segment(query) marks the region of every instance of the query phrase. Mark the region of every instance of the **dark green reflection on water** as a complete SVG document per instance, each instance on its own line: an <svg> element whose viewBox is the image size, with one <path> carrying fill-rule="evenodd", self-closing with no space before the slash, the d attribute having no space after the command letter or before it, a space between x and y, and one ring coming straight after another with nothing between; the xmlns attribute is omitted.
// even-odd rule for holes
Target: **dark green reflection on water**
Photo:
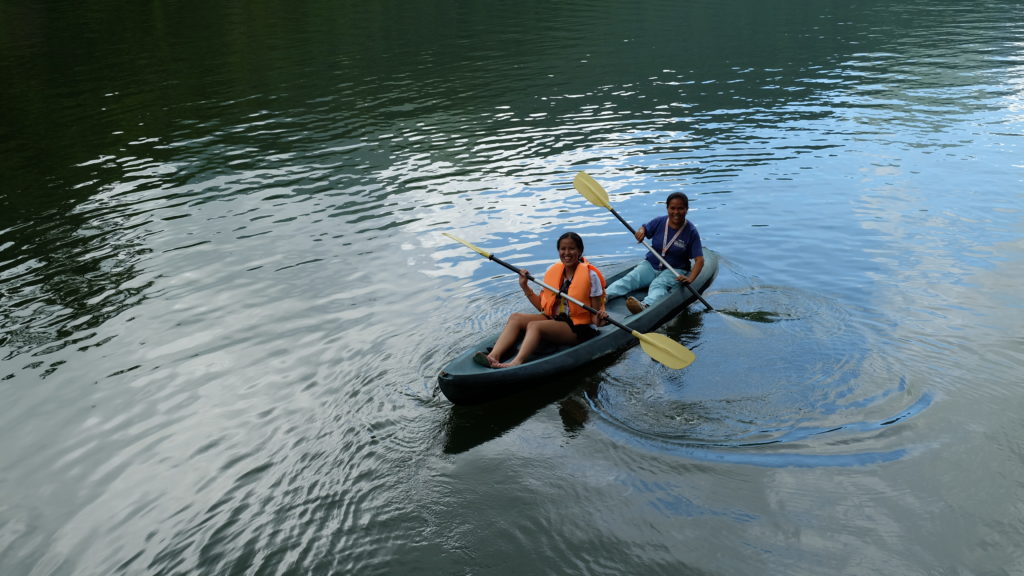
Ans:
<svg viewBox="0 0 1024 576"><path fill-rule="evenodd" d="M723 309L716 309L717 311L735 318L754 322L765 323L770 323L780 321L781 315L771 311L761 310L747 311Z"/></svg>

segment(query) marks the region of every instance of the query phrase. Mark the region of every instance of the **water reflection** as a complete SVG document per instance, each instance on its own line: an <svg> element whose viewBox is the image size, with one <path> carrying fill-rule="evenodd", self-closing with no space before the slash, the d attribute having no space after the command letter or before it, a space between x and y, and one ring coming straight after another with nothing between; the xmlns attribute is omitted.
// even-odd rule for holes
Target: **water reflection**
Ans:
<svg viewBox="0 0 1024 576"><path fill-rule="evenodd" d="M470 406L452 405L442 427L444 436L443 452L453 454L463 452L500 437L511 431L545 407L556 404L567 438L571 438L580 433L589 418L590 410L585 399L586 391L596 391L604 370L615 362L615 358L605 358L572 372L551 377L548 382L533 386L521 393L502 398L501 401Z"/></svg>
<svg viewBox="0 0 1024 576"><path fill-rule="evenodd" d="M139 238L128 217L114 210L86 206L62 215L51 215L50 224L39 226L16 226L3 231L0 236L4 248L0 255L0 280L3 286L0 301L0 343L5 349L4 361L26 354L43 359L69 345L85 350L103 344L92 340L98 327L144 300L154 281L140 278L139 262L151 251ZM39 373L44 377L58 366L52 364ZM41 367L47 363L41 360L33 366Z"/></svg>
<svg viewBox="0 0 1024 576"><path fill-rule="evenodd" d="M443 452L447 454L458 454L500 437L514 429L543 408L550 405L578 385L571 377L531 388L528 392L504 398L502 402L472 406L452 405L442 427L443 439Z"/></svg>

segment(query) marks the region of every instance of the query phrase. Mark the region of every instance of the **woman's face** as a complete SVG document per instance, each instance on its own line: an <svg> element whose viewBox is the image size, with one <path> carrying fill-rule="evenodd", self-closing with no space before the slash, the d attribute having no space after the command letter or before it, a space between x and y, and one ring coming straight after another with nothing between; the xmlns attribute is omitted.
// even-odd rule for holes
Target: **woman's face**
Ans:
<svg viewBox="0 0 1024 576"><path fill-rule="evenodd" d="M669 221L673 228L678 228L683 224L688 208L684 206L684 201L678 197L668 202L667 209Z"/></svg>
<svg viewBox="0 0 1024 576"><path fill-rule="evenodd" d="M571 267L578 264L581 253L580 249L574 240L570 238L563 238L558 243L558 248L559 258L563 265Z"/></svg>

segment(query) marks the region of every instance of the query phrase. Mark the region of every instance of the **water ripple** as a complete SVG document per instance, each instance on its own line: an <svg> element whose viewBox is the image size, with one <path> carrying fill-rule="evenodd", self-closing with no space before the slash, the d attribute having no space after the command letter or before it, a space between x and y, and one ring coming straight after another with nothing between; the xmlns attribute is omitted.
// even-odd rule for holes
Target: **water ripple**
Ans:
<svg viewBox="0 0 1024 576"><path fill-rule="evenodd" d="M696 458L754 463L768 466L853 465L896 459L907 452L906 448L876 451L880 436L889 435L889 426L917 416L932 404L931 396L910 385L907 375L900 375L900 359L891 355L892 348L870 344L884 337L832 302L769 287L746 291L742 296L743 304L759 303L771 320L737 332L712 313L678 319L667 331L685 342L699 334L693 345L699 360L684 372L669 371L636 353L609 369L600 385L586 395L591 408L620 432L612 434L621 440ZM728 310L729 294L716 293L714 299ZM820 361L809 365L794 360L814 356ZM714 335L728 334L728 340Z"/></svg>

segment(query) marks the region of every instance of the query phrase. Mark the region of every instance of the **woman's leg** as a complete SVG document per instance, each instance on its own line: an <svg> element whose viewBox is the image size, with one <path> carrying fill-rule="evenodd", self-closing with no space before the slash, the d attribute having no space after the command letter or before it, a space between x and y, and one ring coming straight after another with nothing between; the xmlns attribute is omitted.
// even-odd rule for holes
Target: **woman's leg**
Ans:
<svg viewBox="0 0 1024 576"><path fill-rule="evenodd" d="M501 334L487 357L491 365L494 366L501 362L502 357L513 347L520 334L527 329L527 326L532 322L547 320L546 316L542 314L512 313L509 318Z"/></svg>
<svg viewBox="0 0 1024 576"><path fill-rule="evenodd" d="M644 299L644 304L649 306L654 304L666 296L671 289L677 284L675 275L669 270L663 270L651 283L647 295Z"/></svg>
<svg viewBox="0 0 1024 576"><path fill-rule="evenodd" d="M648 286L655 278L657 273L646 259L637 265L625 276L609 285L606 290L606 299L609 300L615 298L624 296L635 290L638 290Z"/></svg>
<svg viewBox="0 0 1024 576"><path fill-rule="evenodd" d="M577 337L568 323L564 321L544 318L545 319L529 322L526 328L526 332L516 357L507 363L499 363L494 366L499 368L516 366L527 360L536 350L542 341L558 344L577 344Z"/></svg>

